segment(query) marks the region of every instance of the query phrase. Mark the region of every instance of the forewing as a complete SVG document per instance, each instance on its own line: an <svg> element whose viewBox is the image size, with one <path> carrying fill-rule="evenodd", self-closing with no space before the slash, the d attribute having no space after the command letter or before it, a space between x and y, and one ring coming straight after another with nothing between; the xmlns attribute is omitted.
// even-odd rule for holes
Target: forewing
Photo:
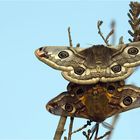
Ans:
<svg viewBox="0 0 140 140"><path fill-rule="evenodd" d="M113 61L117 61L122 65L125 67L130 68L135 67L140 65L140 42L133 42L135 43L130 43L125 45L125 43L123 46L123 44L117 47L121 48L120 51L113 56Z"/></svg>
<svg viewBox="0 0 140 140"><path fill-rule="evenodd" d="M66 46L44 46L46 47L42 47L36 50L35 53L38 59L41 60L41 61L55 69L57 69L63 71L68 71L73 70L73 67L76 67L79 63L83 63L84 61L84 59L78 55L78 51L82 50L80 48L74 49L71 48Z"/></svg>

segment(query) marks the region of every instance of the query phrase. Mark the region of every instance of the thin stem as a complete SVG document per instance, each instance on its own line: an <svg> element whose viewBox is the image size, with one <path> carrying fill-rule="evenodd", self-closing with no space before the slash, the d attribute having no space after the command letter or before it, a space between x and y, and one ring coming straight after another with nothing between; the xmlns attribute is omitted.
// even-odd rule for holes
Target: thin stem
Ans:
<svg viewBox="0 0 140 140"><path fill-rule="evenodd" d="M91 140L93 136L96 131L98 126L97 127L98 123L96 123L92 129L91 131L92 131L91 135L89 139L90 140Z"/></svg>
<svg viewBox="0 0 140 140"><path fill-rule="evenodd" d="M132 39L129 39L130 42L133 42L140 41L140 3L136 2L130 2L129 7L130 5L130 9L128 14L127 14L129 18L129 21L128 21L132 29L132 31L129 30L128 32L130 35L131 37L132 35Z"/></svg>
<svg viewBox="0 0 140 140"><path fill-rule="evenodd" d="M115 33L115 26L116 24L114 20L111 22L111 28L112 32L111 36L112 34L112 39L111 44L114 45L115 45L116 38ZM111 32L110 31L110 33L111 33Z"/></svg>
<svg viewBox="0 0 140 140"><path fill-rule="evenodd" d="M114 34L115 27L115 23L113 20L111 26L111 30L107 36L106 35L106 39L103 35L103 33L102 33L100 28L103 22L104 21L98 21L97 25L98 29L98 32L99 34L102 38L108 47L109 45L108 41L110 37L110 36ZM113 44L115 42L115 38L114 40L115 37L115 34L112 41Z"/></svg>
<svg viewBox="0 0 140 140"><path fill-rule="evenodd" d="M72 134L76 133L84 129L89 125L91 125L91 122L89 121L86 122L88 123L78 129L72 132Z"/></svg>
<svg viewBox="0 0 140 140"><path fill-rule="evenodd" d="M68 140L71 140L72 131L74 119L74 117L70 117L69 132L68 133Z"/></svg>
<svg viewBox="0 0 140 140"><path fill-rule="evenodd" d="M111 129L109 136L108 134L107 140L110 140L113 133L114 128L119 118L119 114L118 114L114 116L112 123L112 131Z"/></svg>
<svg viewBox="0 0 140 140"><path fill-rule="evenodd" d="M99 129L99 123L96 123L96 128L94 140L97 140Z"/></svg>
<svg viewBox="0 0 140 140"><path fill-rule="evenodd" d="M66 122L67 117L65 117L61 116L56 130L55 134L53 139L56 140L61 140L61 137L64 131L64 127Z"/></svg>
<svg viewBox="0 0 140 140"><path fill-rule="evenodd" d="M70 47L73 47L72 40L71 36L70 27L68 27L68 31L69 43Z"/></svg>
<svg viewBox="0 0 140 140"><path fill-rule="evenodd" d="M99 34L102 38L108 47L108 45L109 45L107 40L104 38L103 33L102 33L100 28L103 22L104 21L98 21L97 24L98 32Z"/></svg>
<svg viewBox="0 0 140 140"><path fill-rule="evenodd" d="M107 136L110 135L111 131L107 131L104 135L97 138L98 140L102 139Z"/></svg>

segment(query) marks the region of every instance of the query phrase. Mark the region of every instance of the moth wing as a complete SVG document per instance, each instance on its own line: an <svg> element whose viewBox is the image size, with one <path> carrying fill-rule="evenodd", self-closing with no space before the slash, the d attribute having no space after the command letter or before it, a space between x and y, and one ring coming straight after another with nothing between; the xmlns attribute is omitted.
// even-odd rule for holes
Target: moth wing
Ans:
<svg viewBox="0 0 140 140"><path fill-rule="evenodd" d="M140 42L132 42L134 43L125 44L127 45L123 44L118 46L119 49L120 47L120 51L115 54L114 55L112 59L113 61L117 61L122 65L125 67L130 68L132 68L140 65Z"/></svg>
<svg viewBox="0 0 140 140"><path fill-rule="evenodd" d="M71 48L67 46L43 46L45 47L41 47L41 48L36 50L35 53L39 60L40 60L51 67L58 70L64 71L68 71L73 70L73 67L76 67L79 63L83 63L84 61L84 59L79 55L78 54L79 51L84 50L81 48Z"/></svg>

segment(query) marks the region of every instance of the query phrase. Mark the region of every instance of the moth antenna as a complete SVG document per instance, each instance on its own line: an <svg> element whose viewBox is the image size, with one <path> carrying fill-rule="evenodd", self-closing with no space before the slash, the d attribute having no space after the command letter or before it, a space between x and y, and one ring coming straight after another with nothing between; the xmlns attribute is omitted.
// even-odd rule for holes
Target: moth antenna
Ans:
<svg viewBox="0 0 140 140"><path fill-rule="evenodd" d="M123 37L122 35L119 40L119 44L124 44Z"/></svg>
<svg viewBox="0 0 140 140"><path fill-rule="evenodd" d="M71 36L70 27L68 27L68 31L69 43L70 47L73 47Z"/></svg>
<svg viewBox="0 0 140 140"><path fill-rule="evenodd" d="M80 43L79 42L76 46L78 49L80 47Z"/></svg>
<svg viewBox="0 0 140 140"><path fill-rule="evenodd" d="M105 39L103 35L103 33L102 33L100 28L103 22L104 21L100 21L100 19L97 23L98 33L104 41L107 46L109 46L108 42L109 41Z"/></svg>

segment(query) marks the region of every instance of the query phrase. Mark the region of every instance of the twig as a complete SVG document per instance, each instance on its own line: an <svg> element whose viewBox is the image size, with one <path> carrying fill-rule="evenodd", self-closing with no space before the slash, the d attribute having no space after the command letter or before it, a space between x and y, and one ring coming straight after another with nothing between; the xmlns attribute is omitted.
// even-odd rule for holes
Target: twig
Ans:
<svg viewBox="0 0 140 140"><path fill-rule="evenodd" d="M71 36L70 27L68 27L68 31L69 43L70 47L73 47L72 40Z"/></svg>
<svg viewBox="0 0 140 140"><path fill-rule="evenodd" d="M61 140L61 137L64 131L64 127L66 122L67 117L65 117L61 116L56 130L55 134L53 139L56 140Z"/></svg>
<svg viewBox="0 0 140 140"><path fill-rule="evenodd" d="M112 129L110 133L107 138L107 140L110 140L114 130L114 126L115 126L119 118L119 114L118 114L114 116L112 123Z"/></svg>
<svg viewBox="0 0 140 140"><path fill-rule="evenodd" d="M67 140L67 137L65 135L64 140Z"/></svg>
<svg viewBox="0 0 140 140"><path fill-rule="evenodd" d="M77 43L76 47L79 48L80 47L80 43Z"/></svg>
<svg viewBox="0 0 140 140"><path fill-rule="evenodd" d="M99 34L102 38L108 47L109 45L108 40L110 36L114 33L114 26L115 24L113 22L113 27L111 31L109 33L106 38L104 38L103 33L102 33L100 28L103 22L104 21L98 21L97 24L98 32Z"/></svg>
<svg viewBox="0 0 140 140"><path fill-rule="evenodd" d="M96 123L96 128L94 140L97 140L99 129L99 123Z"/></svg>
<svg viewBox="0 0 140 140"><path fill-rule="evenodd" d="M115 45L116 38L115 33L115 26L116 24L114 20L111 22L112 37L111 45Z"/></svg>
<svg viewBox="0 0 140 140"><path fill-rule="evenodd" d="M94 134L97 130L97 128L99 124L100 123L96 123L92 128L90 131L91 136L90 134L89 136L87 135L88 136L88 140L91 140ZM95 138L94 137L94 139L95 139Z"/></svg>
<svg viewBox="0 0 140 140"><path fill-rule="evenodd" d="M104 38L103 33L102 33L100 28L103 22L104 21L100 21L100 19L97 23L98 32L99 34L102 38L108 47L108 45L109 45L107 40Z"/></svg>
<svg viewBox="0 0 140 140"><path fill-rule="evenodd" d="M72 130L74 119L74 117L70 117L69 132L68 133L68 140L71 140Z"/></svg>
<svg viewBox="0 0 140 140"><path fill-rule="evenodd" d="M72 132L72 134L76 133L82 130L88 126L91 125L91 121L87 121L87 124L86 124L78 129Z"/></svg>
<svg viewBox="0 0 140 140"><path fill-rule="evenodd" d="M132 29L132 32L130 29L128 32L133 39L130 39L129 37L129 41L132 42L140 41L140 3L136 2L130 2L129 7L130 5L130 9L128 14L127 14L130 20L128 21Z"/></svg>
<svg viewBox="0 0 140 140"><path fill-rule="evenodd" d="M123 37L122 35L119 40L119 44L124 44Z"/></svg>
<svg viewBox="0 0 140 140"><path fill-rule="evenodd" d="M111 131L107 131L104 135L97 138L97 140L103 139L105 137L109 135L110 135Z"/></svg>

